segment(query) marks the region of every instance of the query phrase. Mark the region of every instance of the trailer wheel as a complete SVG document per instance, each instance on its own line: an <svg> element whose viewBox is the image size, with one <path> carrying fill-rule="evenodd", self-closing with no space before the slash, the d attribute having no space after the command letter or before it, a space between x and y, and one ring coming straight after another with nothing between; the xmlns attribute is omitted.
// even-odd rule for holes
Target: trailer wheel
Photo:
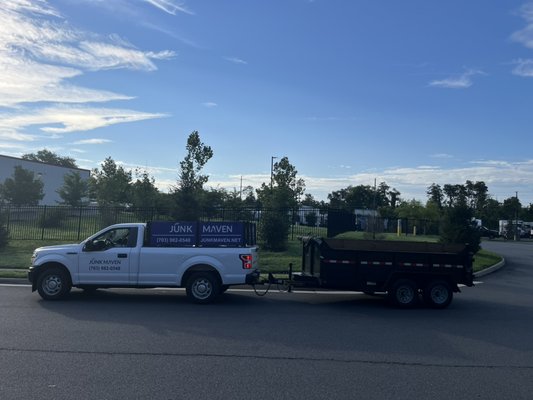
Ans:
<svg viewBox="0 0 533 400"><path fill-rule="evenodd" d="M409 308L414 306L418 301L418 289L416 284L413 280L409 279L398 279L392 286L388 293L388 297L392 304L398 307L403 308Z"/></svg>
<svg viewBox="0 0 533 400"><path fill-rule="evenodd" d="M39 275L37 283L37 289L40 296L46 300L57 300L63 298L70 292L71 284L68 276L61 268L53 267L45 270Z"/></svg>
<svg viewBox="0 0 533 400"><path fill-rule="evenodd" d="M450 285L445 281L439 280L430 282L426 287L423 292L424 302L428 305L433 308L442 309L447 307L451 302L453 298L453 291Z"/></svg>
<svg viewBox="0 0 533 400"><path fill-rule="evenodd" d="M207 272L196 272L191 275L186 284L186 293L188 298L193 302L201 304L205 304L213 302L214 300L221 292L220 284L217 278L213 273Z"/></svg>

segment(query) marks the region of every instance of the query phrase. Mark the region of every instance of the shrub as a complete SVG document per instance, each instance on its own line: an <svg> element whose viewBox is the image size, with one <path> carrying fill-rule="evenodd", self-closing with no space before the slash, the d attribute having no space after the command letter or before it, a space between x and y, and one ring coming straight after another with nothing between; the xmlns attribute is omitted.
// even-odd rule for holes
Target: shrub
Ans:
<svg viewBox="0 0 533 400"><path fill-rule="evenodd" d="M288 217L283 211L267 211L263 213L259 226L259 236L263 243L263 248L268 250L277 251L283 251L287 249L288 245L288 235L290 227Z"/></svg>
<svg viewBox="0 0 533 400"><path fill-rule="evenodd" d="M9 241L9 232L5 221L6 221L5 217L3 213L0 213L0 249L2 249L6 247Z"/></svg>
<svg viewBox="0 0 533 400"><path fill-rule="evenodd" d="M314 212L309 212L305 217L305 219L306 225L311 226L316 226L318 219L318 217L316 213Z"/></svg>
<svg viewBox="0 0 533 400"><path fill-rule="evenodd" d="M480 248L480 235L477 229L470 223L472 216L472 211L465 206L455 206L446 210L442 223L440 238L440 242L445 243L452 243L467 244L470 250L475 254Z"/></svg>
<svg viewBox="0 0 533 400"><path fill-rule="evenodd" d="M43 212L38 219L38 224L40 228L59 228L64 220L67 216L67 213L65 209L60 207L56 207L52 208L45 208Z"/></svg>

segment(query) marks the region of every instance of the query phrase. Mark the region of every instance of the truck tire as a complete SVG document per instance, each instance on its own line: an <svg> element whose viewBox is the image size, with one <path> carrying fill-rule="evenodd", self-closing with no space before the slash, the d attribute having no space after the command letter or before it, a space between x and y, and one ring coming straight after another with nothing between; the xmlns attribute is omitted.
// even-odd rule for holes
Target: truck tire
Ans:
<svg viewBox="0 0 533 400"><path fill-rule="evenodd" d="M395 306L402 308L410 308L418 303L418 289L416 284L413 280L409 279L399 279L394 282L391 288L388 292L388 297L390 302Z"/></svg>
<svg viewBox="0 0 533 400"><path fill-rule="evenodd" d="M424 302L432 308L441 309L446 308L451 302L453 298L453 291L450 285L445 281L441 280L437 280L429 283L424 290L423 293Z"/></svg>
<svg viewBox="0 0 533 400"><path fill-rule="evenodd" d="M53 267L47 269L39 275L37 282L37 289L40 296L46 300L58 300L66 296L70 292L71 284L68 275L63 269L57 267Z"/></svg>
<svg viewBox="0 0 533 400"><path fill-rule="evenodd" d="M217 278L213 273L207 272L196 272L191 275L187 281L186 286L186 292L188 299L195 303L204 304L213 302L215 298L219 295L221 291L220 284Z"/></svg>

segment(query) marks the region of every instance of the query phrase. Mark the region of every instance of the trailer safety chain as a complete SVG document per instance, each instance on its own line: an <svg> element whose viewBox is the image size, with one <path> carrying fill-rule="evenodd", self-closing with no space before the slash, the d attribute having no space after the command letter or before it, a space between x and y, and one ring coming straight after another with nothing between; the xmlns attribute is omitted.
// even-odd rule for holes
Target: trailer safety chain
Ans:
<svg viewBox="0 0 533 400"><path fill-rule="evenodd" d="M255 284L253 285L252 286L256 295L262 297L266 295L269 291L271 287L271 283L269 283L266 289L263 293L258 292L258 291Z"/></svg>
<svg viewBox="0 0 533 400"><path fill-rule="evenodd" d="M254 283L252 286L254 291L256 295L262 297L266 295L270 290L273 283L269 282L266 289L265 288L264 292L259 292ZM284 293L285 292L290 292L291 290L290 284L285 285L287 284L283 283L281 285L278 281L276 284L278 292Z"/></svg>
<svg viewBox="0 0 533 400"><path fill-rule="evenodd" d="M290 280L281 280L274 277L272 273L268 273L268 280L261 282L262 283L268 283L267 287L263 292L259 292L254 283L252 286L254 290L255 294L261 297L266 295L270 290L272 285L275 284L277 285L277 290L280 292L291 292L291 285ZM291 273L292 271L292 264L291 266Z"/></svg>

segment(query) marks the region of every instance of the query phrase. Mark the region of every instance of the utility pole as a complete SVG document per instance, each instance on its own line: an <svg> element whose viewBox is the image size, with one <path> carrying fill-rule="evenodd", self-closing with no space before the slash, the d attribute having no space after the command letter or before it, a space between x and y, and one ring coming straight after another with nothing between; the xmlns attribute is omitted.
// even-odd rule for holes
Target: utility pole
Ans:
<svg viewBox="0 0 533 400"><path fill-rule="evenodd" d="M518 195L518 191L516 191L515 194L516 203L515 214L515 220L514 239L515 241L519 240L518 223L518 210L519 206Z"/></svg>
<svg viewBox="0 0 533 400"><path fill-rule="evenodd" d="M377 182L375 177L374 182L374 189L373 208L373 228L372 232L373 234L373 239L375 240L376 229L377 207L376 202L377 204Z"/></svg>

